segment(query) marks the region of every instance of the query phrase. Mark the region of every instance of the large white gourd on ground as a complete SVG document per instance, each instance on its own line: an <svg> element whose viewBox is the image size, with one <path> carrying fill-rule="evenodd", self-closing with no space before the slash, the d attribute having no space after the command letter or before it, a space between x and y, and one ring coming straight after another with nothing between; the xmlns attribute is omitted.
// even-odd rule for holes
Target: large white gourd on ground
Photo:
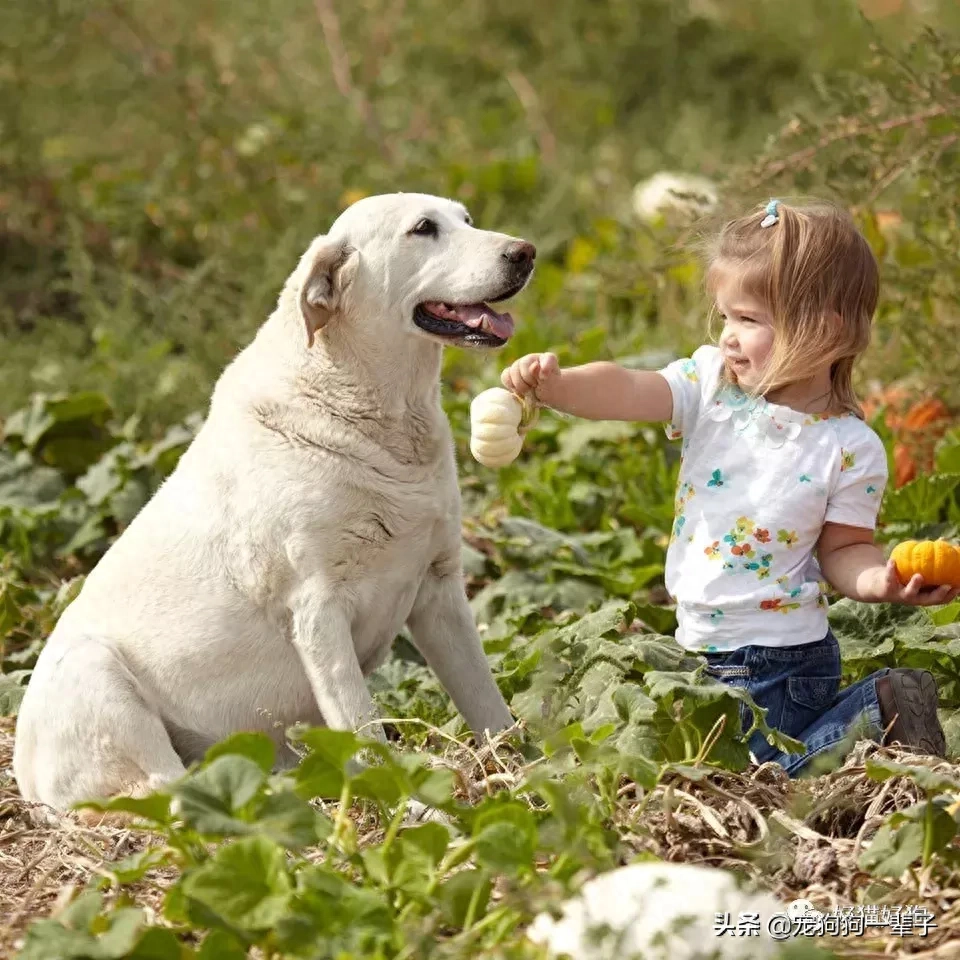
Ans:
<svg viewBox="0 0 960 960"><path fill-rule="evenodd" d="M536 422L538 411L535 400L523 400L504 388L494 387L480 393L472 400L470 409L471 431L470 450L475 459L487 467L498 468L508 465L518 456L522 447L525 432Z"/></svg>
<svg viewBox="0 0 960 960"><path fill-rule="evenodd" d="M577 895L562 903L560 919L555 920L547 912L539 914L525 933L530 940L546 947L550 956L568 955L575 960L634 960L773 960L781 954L781 946L766 928L772 914L793 916L796 910L767 893L747 893L738 889L734 875L721 869L678 863L640 862L607 872L585 883ZM759 914L759 935L741 936L729 932L719 937L715 932L716 914L728 914L735 925L742 914Z"/></svg>

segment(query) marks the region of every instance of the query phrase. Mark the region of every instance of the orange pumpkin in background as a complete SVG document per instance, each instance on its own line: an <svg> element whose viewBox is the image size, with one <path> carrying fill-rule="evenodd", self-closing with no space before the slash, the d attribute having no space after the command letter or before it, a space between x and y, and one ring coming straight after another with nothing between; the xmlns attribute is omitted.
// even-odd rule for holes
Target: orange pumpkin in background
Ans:
<svg viewBox="0 0 960 960"><path fill-rule="evenodd" d="M891 558L896 565L898 574L902 582L906 584L914 574L920 574L927 585L934 586L948 585L960 588L960 547L944 540L911 541L899 543L891 553Z"/></svg>
<svg viewBox="0 0 960 960"><path fill-rule="evenodd" d="M921 473L930 472L934 469L935 446L954 421L948 407L937 397L919 398L902 385L894 385L886 389L875 391L868 395L863 404L864 413L869 421L883 408L885 425L894 433L894 487L901 487Z"/></svg>

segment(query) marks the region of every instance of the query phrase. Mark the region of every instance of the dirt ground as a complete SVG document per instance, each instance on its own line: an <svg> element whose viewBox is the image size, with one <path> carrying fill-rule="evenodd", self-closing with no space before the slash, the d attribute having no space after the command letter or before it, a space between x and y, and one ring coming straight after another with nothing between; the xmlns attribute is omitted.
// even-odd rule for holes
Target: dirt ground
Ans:
<svg viewBox="0 0 960 960"><path fill-rule="evenodd" d="M636 852L650 851L667 860L740 868L771 889L783 902L805 897L823 912L858 903L873 878L857 869L857 858L885 816L920 799L914 782L901 778L878 783L864 776L864 759L872 754L935 767L941 772L960 777L960 766L901 754L863 741L841 768L818 778L791 783L780 768L770 763L740 775L720 773L698 781L672 780L646 801L642 831L622 832ZM31 920L53 914L94 878L106 875L102 864L131 855L150 841L147 834L127 828L82 825L72 815L58 816L46 808L20 799L12 775L13 722L0 719L0 958L14 957ZM888 931L829 943L840 956L960 960L960 871L939 863L926 870L908 870L885 897L886 904L923 905L934 914L936 926L924 936L894 936ZM154 874L128 891L142 907L158 911L170 875ZM626 781L620 791L623 825L636 813L635 787ZM960 861L960 843L954 840L954 856Z"/></svg>

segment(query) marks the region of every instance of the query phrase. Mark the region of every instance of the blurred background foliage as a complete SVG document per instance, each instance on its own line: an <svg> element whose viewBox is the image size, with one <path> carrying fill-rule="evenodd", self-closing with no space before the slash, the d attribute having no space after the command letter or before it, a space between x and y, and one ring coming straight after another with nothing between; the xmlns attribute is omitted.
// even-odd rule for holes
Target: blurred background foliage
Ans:
<svg viewBox="0 0 960 960"><path fill-rule="evenodd" d="M468 393L515 355L533 349L559 349L567 360L685 350L702 339L705 314L689 221L638 222L630 197L636 182L664 168L706 175L720 184L721 213L777 195L822 193L854 207L884 261L885 295L868 373L885 379L914 372L950 406L958 400L957 338L958 242L958 8L954 0L527 0L467 0L451 5L429 0L114 1L96 0L10 0L0 13L0 416L22 407L33 392L100 390L121 418L136 414L150 437L204 405L214 378L267 315L300 252L351 200L368 193L422 189L466 201L479 224L529 237L541 250L536 281L516 304L520 333L496 358L447 351L447 384Z"/></svg>
<svg viewBox="0 0 960 960"><path fill-rule="evenodd" d="M887 444L895 486L914 483L884 514L893 523L955 523L960 515L954 482L926 478L932 470L960 478L960 349L960 7L952 0L553 0L471 0L446 8L431 0L295 0L291 2L20 0L0 5L0 545L0 628L38 642L50 616L47 592L33 624L33 584L57 585L89 567L171 471L201 422L215 377L264 321L301 252L352 200L377 192L423 190L464 200L478 224L530 238L540 250L534 281L510 308L520 322L512 342L498 352L445 351L443 396L458 446L467 536L509 515L587 537L606 565L600 590L634 598L652 582L651 601L664 602L657 569L671 520L677 452L647 425L591 424L545 415L516 465L498 472L480 468L467 452L469 400L521 352L553 349L565 364L605 358L652 368L704 341L707 315L697 245L726 217L774 196L829 196L851 208L882 262L883 293L873 345L858 374L868 416ZM702 178L711 202L648 204L637 185L665 171ZM474 556L478 584L491 572Z"/></svg>

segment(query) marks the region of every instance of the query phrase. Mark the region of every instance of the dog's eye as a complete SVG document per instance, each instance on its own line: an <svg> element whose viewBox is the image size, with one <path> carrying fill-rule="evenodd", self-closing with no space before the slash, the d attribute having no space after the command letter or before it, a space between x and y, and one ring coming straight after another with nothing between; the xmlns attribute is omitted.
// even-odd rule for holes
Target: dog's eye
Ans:
<svg viewBox="0 0 960 960"><path fill-rule="evenodd" d="M472 217L468 214L465 216L465 220L464 222L469 226L473 226L474 222Z"/></svg>
<svg viewBox="0 0 960 960"><path fill-rule="evenodd" d="M437 223L429 218L423 218L416 224L410 232L413 234L423 236L437 236L439 231Z"/></svg>

